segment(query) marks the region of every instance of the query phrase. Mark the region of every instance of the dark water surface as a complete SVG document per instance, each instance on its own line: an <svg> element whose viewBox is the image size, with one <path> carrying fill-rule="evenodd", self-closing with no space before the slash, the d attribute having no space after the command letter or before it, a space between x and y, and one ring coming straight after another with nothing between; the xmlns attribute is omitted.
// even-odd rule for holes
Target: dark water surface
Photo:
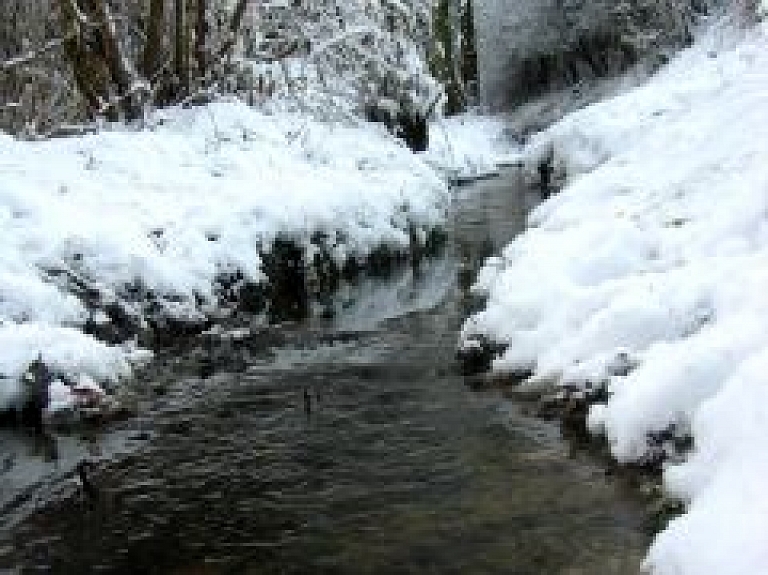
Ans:
<svg viewBox="0 0 768 575"><path fill-rule="evenodd" d="M46 464L44 447L18 447L14 463L0 471L0 492L6 513L0 526L0 571L72 573L270 574L467 573L603 575L636 573L648 540L643 528L643 506L619 480L606 476L589 456L571 452L554 425L524 416L516 405L493 391L471 391L456 370L454 351L466 304L457 280L491 251L497 251L524 226L525 215L536 199L509 174L459 191L461 209L454 214L445 255L386 279L368 280L344 289L336 299L336 319L274 328L270 352L250 356L244 371L219 371L207 379L184 377L158 398L147 400L145 417L90 443L61 438L68 454ZM70 463L82 456L83 445L95 445L103 457L91 476L99 491L99 500L85 501L74 481ZM40 477L19 496L25 465ZM38 469L46 465L55 470L45 476ZM7 452L10 436L1 436Z"/></svg>

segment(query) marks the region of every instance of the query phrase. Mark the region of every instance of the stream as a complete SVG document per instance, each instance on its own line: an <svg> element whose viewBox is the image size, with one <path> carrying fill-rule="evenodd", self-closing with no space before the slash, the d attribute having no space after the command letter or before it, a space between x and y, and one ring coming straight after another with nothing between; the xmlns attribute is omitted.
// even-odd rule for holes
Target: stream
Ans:
<svg viewBox="0 0 768 575"><path fill-rule="evenodd" d="M465 277L524 228L526 214L540 199L523 186L515 169L500 177L457 189L444 253L384 278L368 278L343 287L333 298L334 317L222 334L221 339L237 357L236 369L218 368L208 377L197 377L177 367L182 360L170 356L155 376L172 382L165 390L148 384L139 417L88 438L61 436L56 450L6 430L0 433L4 458L0 472L0 573L327 574L576 574L603 575L636 573L649 542L642 500L620 478L607 475L599 463L561 438L558 423L535 419L497 390L473 390L459 373L455 358L458 331L471 303L465 291ZM87 499L77 485L73 465L85 455L97 461L91 475L99 496Z"/></svg>

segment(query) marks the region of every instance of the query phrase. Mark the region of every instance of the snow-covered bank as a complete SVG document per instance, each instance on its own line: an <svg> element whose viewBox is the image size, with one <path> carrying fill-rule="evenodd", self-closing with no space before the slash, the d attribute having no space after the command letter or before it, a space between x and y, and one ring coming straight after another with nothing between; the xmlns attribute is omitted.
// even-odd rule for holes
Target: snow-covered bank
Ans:
<svg viewBox="0 0 768 575"><path fill-rule="evenodd" d="M592 431L606 435L614 455L621 461L637 461L666 446L648 440L670 433L693 435L694 447L682 462L667 465L664 476L667 489L687 502L686 512L658 535L647 557L648 571L661 575L755 575L768 572L768 508L763 486L768 467L768 322L768 103L768 29L765 25L747 32L714 31L677 57L647 83L623 95L576 112L533 138L524 153L533 178L541 161L551 161L555 171L568 185L531 215L531 228L485 266L474 289L489 296L486 310L467 320L461 337L467 346L480 335L508 346L492 367L499 372L534 370L533 379L553 379L572 387L607 387L608 403L593 406L588 419Z"/></svg>
<svg viewBox="0 0 768 575"><path fill-rule="evenodd" d="M132 344L109 346L82 332L97 333L110 315L146 323L146 312L184 321L204 318L217 304L217 280L223 276L254 283L265 279L260 256L279 234L286 234L308 250L317 249L311 238L320 232L332 257L340 264L352 258L363 260L382 244L407 251L415 234L423 240L428 231L441 224L449 193L446 183L422 156L412 154L380 126L365 124L354 126L323 124L294 113L265 114L237 102L218 102L202 108L174 109L157 114L150 129L138 131L112 126L94 135L28 143L0 134L0 406L7 406L19 398L19 376L38 355L59 373L74 380L84 374L102 381L128 375L133 364L148 357ZM467 162L438 149L427 152L431 162L457 170L470 169ZM491 135L478 118L476 134ZM483 153L474 153L475 161L489 165Z"/></svg>

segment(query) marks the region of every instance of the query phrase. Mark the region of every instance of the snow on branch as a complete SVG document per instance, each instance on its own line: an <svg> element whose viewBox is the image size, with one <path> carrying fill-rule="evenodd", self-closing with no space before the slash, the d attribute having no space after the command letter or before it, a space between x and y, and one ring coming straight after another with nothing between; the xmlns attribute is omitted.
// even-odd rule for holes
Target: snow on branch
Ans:
<svg viewBox="0 0 768 575"><path fill-rule="evenodd" d="M352 37L363 36L369 34L374 35L379 37L383 37L383 32L376 27L370 26L357 26L344 31L324 42L320 43L317 47L313 49L310 58L316 58L326 52L333 47L343 43Z"/></svg>

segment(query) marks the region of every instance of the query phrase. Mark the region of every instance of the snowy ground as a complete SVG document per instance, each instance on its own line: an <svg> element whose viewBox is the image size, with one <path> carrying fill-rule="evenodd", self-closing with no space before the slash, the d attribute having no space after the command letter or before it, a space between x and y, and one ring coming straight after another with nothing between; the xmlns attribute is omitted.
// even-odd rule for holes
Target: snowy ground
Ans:
<svg viewBox="0 0 768 575"><path fill-rule="evenodd" d="M234 101L198 108L169 110L155 117L153 128L142 131L111 128L90 136L26 143L0 133L0 371L0 409L18 400L20 375L38 355L57 372L89 385L90 378L104 381L130 375L132 366L150 356L132 344L111 347L81 332L86 321L103 322L106 318L72 291L84 287L101 309L112 301L141 316L141 306L131 299L126 286L140 286L143 293L152 293L168 317L195 318L215 304L214 283L220 273L239 269L249 281L263 279L258 249L267 248L278 233L288 233L308 246L312 232L323 231L333 240L333 255L341 262L351 255L363 257L382 244L408 248L410 227L425 232L442 222L449 192L439 171L474 173L478 166L493 167L484 150L449 156L443 138L438 139L442 147L421 156L412 154L381 127L367 124L349 127L323 124L294 114L265 115ZM501 124L470 118L476 143L500 135Z"/></svg>
<svg viewBox="0 0 768 575"><path fill-rule="evenodd" d="M606 435L615 456L622 461L639 460L649 453L648 435L672 429L694 436L694 448L682 462L667 465L664 476L667 489L687 502L687 512L656 537L646 560L647 570L658 575L756 575L768 573L768 499L764 488L768 469L768 155L768 26L743 33L713 30L645 84L625 94L578 111L533 138L524 153L532 178L541 159L553 158L556 175L568 183L562 192L542 205L530 218L531 228L486 265L474 289L489 296L486 310L467 320L461 337L468 346L479 334L509 345L506 352L493 364L496 371L534 370L533 380L545 378L573 385L606 385L611 396L605 405L593 406L588 420L592 431Z"/></svg>

